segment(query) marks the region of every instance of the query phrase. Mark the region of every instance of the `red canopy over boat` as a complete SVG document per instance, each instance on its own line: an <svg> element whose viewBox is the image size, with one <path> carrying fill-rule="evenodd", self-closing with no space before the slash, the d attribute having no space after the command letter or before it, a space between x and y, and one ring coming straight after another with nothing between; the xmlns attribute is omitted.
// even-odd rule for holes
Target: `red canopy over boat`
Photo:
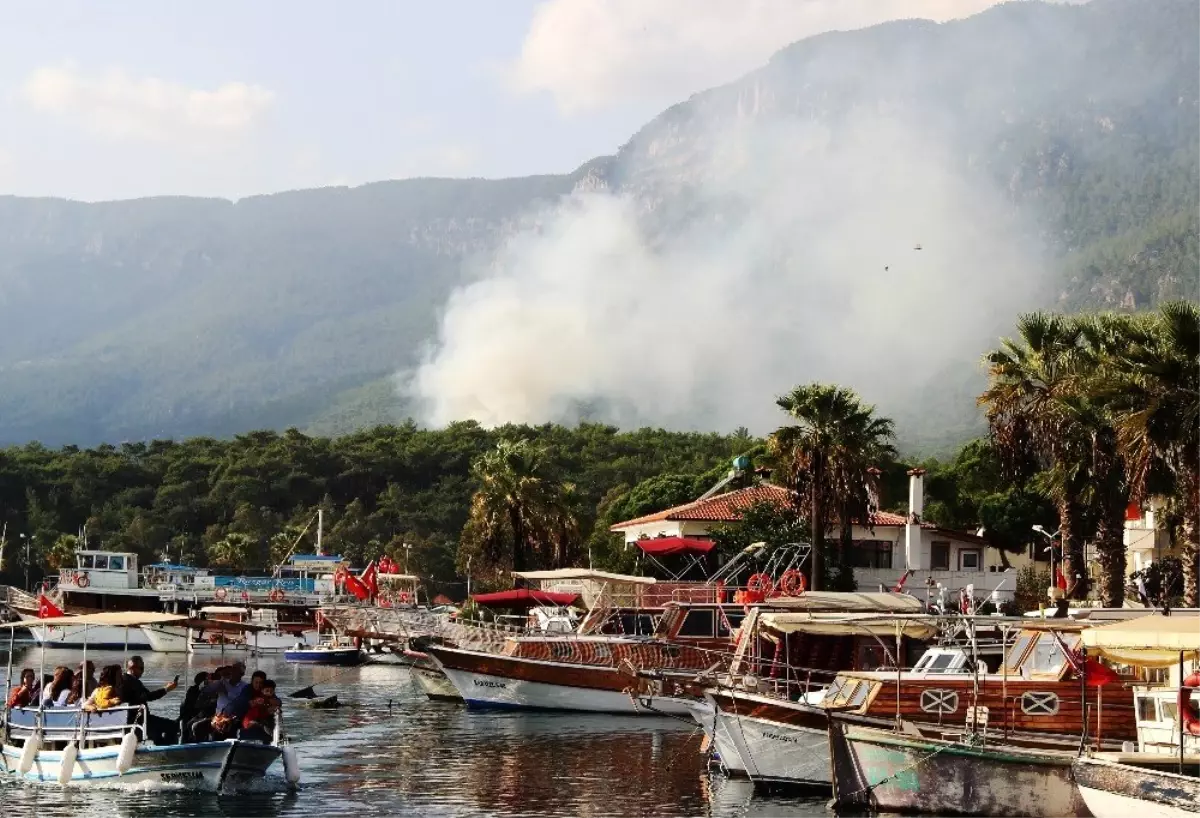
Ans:
<svg viewBox="0 0 1200 818"><path fill-rule="evenodd" d="M680 554L690 554L699 555L706 554L713 549L714 543L708 540L680 537L663 537L659 538L643 539L636 541L637 546L644 552L651 555L666 556Z"/></svg>
<svg viewBox="0 0 1200 818"><path fill-rule="evenodd" d="M578 594L550 592L522 588L505 591L483 594L476 594L471 597L477 604L496 607L530 607L540 605L569 606L578 599Z"/></svg>

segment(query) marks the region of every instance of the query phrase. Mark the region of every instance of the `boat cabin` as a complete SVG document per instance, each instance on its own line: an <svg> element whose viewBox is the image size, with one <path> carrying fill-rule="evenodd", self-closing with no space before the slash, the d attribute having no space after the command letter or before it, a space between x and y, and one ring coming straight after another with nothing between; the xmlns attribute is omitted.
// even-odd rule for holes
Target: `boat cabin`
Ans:
<svg viewBox="0 0 1200 818"><path fill-rule="evenodd" d="M136 554L127 552L113 552L94 550L83 550L75 552L75 568L60 568L58 587L64 591L100 591L116 589L137 589L139 585L138 558Z"/></svg>
<svg viewBox="0 0 1200 818"><path fill-rule="evenodd" d="M377 573L376 578L377 591L376 601L381 607L402 608L416 608L418 601L418 593L420 578L414 575L395 573Z"/></svg>

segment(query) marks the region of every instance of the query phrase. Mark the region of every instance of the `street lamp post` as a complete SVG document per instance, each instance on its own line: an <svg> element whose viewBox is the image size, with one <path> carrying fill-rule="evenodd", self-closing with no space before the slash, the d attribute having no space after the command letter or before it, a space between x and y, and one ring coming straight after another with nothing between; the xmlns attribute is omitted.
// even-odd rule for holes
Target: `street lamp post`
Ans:
<svg viewBox="0 0 1200 818"><path fill-rule="evenodd" d="M403 543L403 547L405 550L406 555L405 562L405 574L409 574L409 558L412 545L408 543Z"/></svg>
<svg viewBox="0 0 1200 818"><path fill-rule="evenodd" d="M471 574L470 572L472 556L468 556L466 564L466 586L468 601L471 594Z"/></svg>
<svg viewBox="0 0 1200 818"><path fill-rule="evenodd" d="M1049 544L1042 550L1050 553L1050 560L1051 585L1048 591L1048 595L1051 600L1056 600L1060 591L1055 577L1054 568L1054 562L1055 558L1054 549L1054 541L1061 533L1061 528L1052 534L1046 531L1044 527L1040 524L1036 524L1032 526L1032 530L1044 536L1049 540Z"/></svg>
<svg viewBox="0 0 1200 818"><path fill-rule="evenodd" d="M25 542L25 588L27 591L31 589L30 582L30 551L34 536L21 533L20 538Z"/></svg>

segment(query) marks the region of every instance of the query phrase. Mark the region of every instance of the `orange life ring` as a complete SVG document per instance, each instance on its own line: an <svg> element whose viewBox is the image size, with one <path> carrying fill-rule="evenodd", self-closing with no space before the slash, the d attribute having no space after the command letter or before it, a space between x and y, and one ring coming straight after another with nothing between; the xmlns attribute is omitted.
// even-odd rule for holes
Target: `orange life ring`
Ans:
<svg viewBox="0 0 1200 818"><path fill-rule="evenodd" d="M789 597L806 592L807 588L807 579L805 575L796 569L788 569L780 578L778 585L778 591L779 595Z"/></svg>
<svg viewBox="0 0 1200 818"><path fill-rule="evenodd" d="M273 602L281 602L285 597L283 590L279 588L273 588L268 596L269 600Z"/></svg>
<svg viewBox="0 0 1200 818"><path fill-rule="evenodd" d="M224 601L227 597L227 592L225 588L217 588L214 593L215 598L220 601Z"/></svg>
<svg viewBox="0 0 1200 818"><path fill-rule="evenodd" d="M774 589L774 584L773 580L768 574L762 573L758 573L751 576L747 583L747 590L758 597L759 600L772 593Z"/></svg>
<svg viewBox="0 0 1200 818"><path fill-rule="evenodd" d="M80 573L75 576L75 585L82 588L88 587L90 583L90 579L86 573Z"/></svg>
<svg viewBox="0 0 1200 818"><path fill-rule="evenodd" d="M400 603L407 604L409 601L409 596L407 592L400 592L398 595L398 600Z"/></svg>
<svg viewBox="0 0 1200 818"><path fill-rule="evenodd" d="M1195 671L1184 679L1178 695L1178 711L1182 720L1182 725L1185 732L1194 736L1200 735L1200 712L1191 700L1193 688L1200 687L1200 671Z"/></svg>

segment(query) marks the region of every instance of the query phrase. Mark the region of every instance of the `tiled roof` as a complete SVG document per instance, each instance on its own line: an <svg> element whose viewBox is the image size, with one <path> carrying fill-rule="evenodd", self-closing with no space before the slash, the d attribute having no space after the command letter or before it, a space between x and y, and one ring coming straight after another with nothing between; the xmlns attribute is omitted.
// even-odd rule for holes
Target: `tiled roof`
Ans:
<svg viewBox="0 0 1200 818"><path fill-rule="evenodd" d="M765 482L753 486L695 501L610 526L610 531L620 531L637 525L663 521L736 522L745 509L758 502L787 503L789 499L788 489ZM871 514L870 527L904 527L907 521L904 515L888 512L878 511ZM973 535L957 532L945 531L956 537L966 539L980 539ZM929 523L923 523L922 528L943 530Z"/></svg>

